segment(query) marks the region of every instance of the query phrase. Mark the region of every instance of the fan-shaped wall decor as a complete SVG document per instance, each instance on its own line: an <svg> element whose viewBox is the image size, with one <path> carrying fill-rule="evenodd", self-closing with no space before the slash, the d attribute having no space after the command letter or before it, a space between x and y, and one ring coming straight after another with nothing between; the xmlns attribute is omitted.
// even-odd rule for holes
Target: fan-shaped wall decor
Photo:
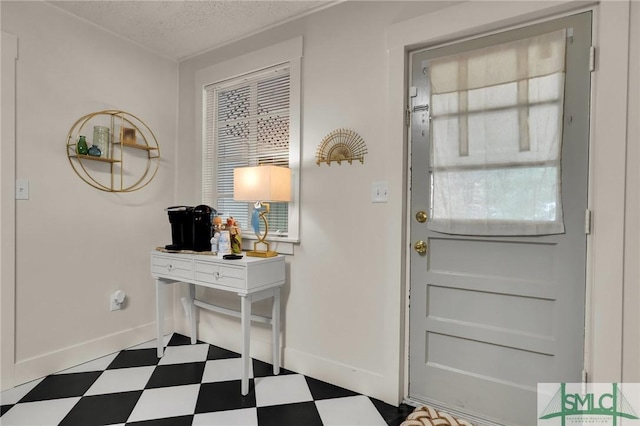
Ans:
<svg viewBox="0 0 640 426"><path fill-rule="evenodd" d="M334 161L340 165L342 161L346 161L350 164L355 160L359 160L362 164L364 161L364 155L368 152L364 141L356 132L346 129L338 129L329 133L322 141L316 153L316 164L326 163L329 164Z"/></svg>

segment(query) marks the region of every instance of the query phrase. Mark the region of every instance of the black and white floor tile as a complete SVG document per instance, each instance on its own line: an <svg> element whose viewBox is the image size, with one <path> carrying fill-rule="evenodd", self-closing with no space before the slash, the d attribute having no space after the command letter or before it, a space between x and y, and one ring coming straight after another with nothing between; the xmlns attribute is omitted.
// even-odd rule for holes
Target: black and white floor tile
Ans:
<svg viewBox="0 0 640 426"><path fill-rule="evenodd" d="M282 368L279 376L272 375L272 365L253 359L250 377L250 393L242 397L240 390L241 367L239 354L202 342L192 345L186 336L175 334L165 340L166 350L161 360L156 357L155 340L78 366L14 388L0 394L1 411L0 426L95 425L177 426L186 425L211 426L308 426L325 425L356 426L399 425L414 408L404 405L395 407L374 399Z"/></svg>

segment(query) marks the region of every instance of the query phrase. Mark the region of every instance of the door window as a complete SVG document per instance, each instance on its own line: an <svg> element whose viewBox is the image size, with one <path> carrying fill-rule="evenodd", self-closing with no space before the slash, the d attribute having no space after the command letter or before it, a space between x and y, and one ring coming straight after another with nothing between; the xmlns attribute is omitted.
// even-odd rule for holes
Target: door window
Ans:
<svg viewBox="0 0 640 426"><path fill-rule="evenodd" d="M472 235L529 235L556 234L564 232L561 198L561 157L563 125L566 29L534 37L430 60L428 66L431 95L431 217L429 228L438 232Z"/></svg>

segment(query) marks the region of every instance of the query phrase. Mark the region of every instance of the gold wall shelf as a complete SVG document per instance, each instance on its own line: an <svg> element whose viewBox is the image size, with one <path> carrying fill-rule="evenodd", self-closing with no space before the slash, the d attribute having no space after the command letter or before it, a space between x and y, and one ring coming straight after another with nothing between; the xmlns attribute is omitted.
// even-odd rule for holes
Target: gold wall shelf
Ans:
<svg viewBox="0 0 640 426"><path fill-rule="evenodd" d="M136 149L145 150L149 151L158 149L157 147L153 147L139 144L126 143L122 143L123 146Z"/></svg>
<svg viewBox="0 0 640 426"><path fill-rule="evenodd" d="M68 134L66 147L68 159L74 171L84 182L97 189L108 192L131 192L142 188L150 183L158 171L160 158L160 150L156 137L148 126L136 116L120 110L105 110L88 114L75 121ZM109 141L105 150L100 156L85 155L77 153L77 146L80 136L85 136L88 147L93 144L93 126L100 126L109 128Z"/></svg>
<svg viewBox="0 0 640 426"><path fill-rule="evenodd" d="M95 157L90 155L74 154L69 156L71 157L69 158L77 158L83 160L95 161L111 163L116 163L121 161L113 159L99 157Z"/></svg>
<svg viewBox="0 0 640 426"><path fill-rule="evenodd" d="M322 141L316 152L316 162L319 166L322 162L330 166L330 163L336 161L340 166L342 161L347 161L350 165L355 160L364 163L364 155L368 152L364 141L356 132L346 129L338 129L329 133Z"/></svg>

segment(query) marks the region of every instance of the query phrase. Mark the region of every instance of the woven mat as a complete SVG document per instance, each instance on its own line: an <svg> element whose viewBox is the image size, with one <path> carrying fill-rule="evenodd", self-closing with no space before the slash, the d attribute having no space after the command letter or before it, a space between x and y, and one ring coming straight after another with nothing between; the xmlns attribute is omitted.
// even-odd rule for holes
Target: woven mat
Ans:
<svg viewBox="0 0 640 426"><path fill-rule="evenodd" d="M427 406L423 406L415 409L400 426L473 426L472 423L452 416L446 413Z"/></svg>
<svg viewBox="0 0 640 426"><path fill-rule="evenodd" d="M156 247L155 251L158 251L166 253L178 253L189 254L210 255L217 255L217 252L207 251L203 251L181 250L171 250L167 249L164 247Z"/></svg>

